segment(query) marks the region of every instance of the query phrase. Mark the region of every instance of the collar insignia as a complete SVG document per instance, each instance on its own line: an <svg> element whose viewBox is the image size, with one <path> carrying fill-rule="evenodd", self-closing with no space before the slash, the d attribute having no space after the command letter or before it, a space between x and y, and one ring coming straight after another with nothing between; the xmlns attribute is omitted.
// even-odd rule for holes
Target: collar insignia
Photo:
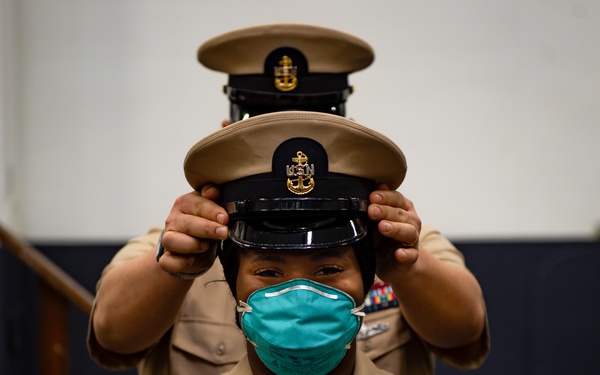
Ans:
<svg viewBox="0 0 600 375"><path fill-rule="evenodd" d="M315 168L314 164L308 164L308 158L302 151L298 151L295 157L291 158L295 165L286 165L286 173L288 177L287 184L288 190L294 194L301 195L307 194L313 190L315 186L315 182L313 176L315 172Z"/></svg>
<svg viewBox="0 0 600 375"><path fill-rule="evenodd" d="M379 323L379 322L372 325L368 325L363 322L361 326L360 330L356 337L358 341L368 340L372 337L383 333L389 331L390 327L388 322Z"/></svg>
<svg viewBox="0 0 600 375"><path fill-rule="evenodd" d="M294 90L297 86L298 82L297 73L297 67L292 65L292 59L287 56L283 56L279 62L279 66L274 67L274 76L275 74L274 84L277 89L285 92Z"/></svg>

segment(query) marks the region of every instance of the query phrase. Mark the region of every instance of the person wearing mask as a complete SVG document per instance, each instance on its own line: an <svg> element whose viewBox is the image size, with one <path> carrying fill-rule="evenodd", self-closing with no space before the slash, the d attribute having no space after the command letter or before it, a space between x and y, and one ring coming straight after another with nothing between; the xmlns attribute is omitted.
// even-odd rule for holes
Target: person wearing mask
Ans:
<svg viewBox="0 0 600 375"><path fill-rule="evenodd" d="M377 253L368 214L369 195L378 183L397 188L406 175L406 161L402 152L391 140L350 120L329 114L291 111L260 115L237 123L198 142L188 153L183 167L192 188L200 188L210 181L218 181L223 193L223 204L229 216L229 236L217 250L227 284L236 302L236 321L246 337L247 354L229 374L326 375L391 374L378 368L356 348L356 340L365 312L365 296L374 282L376 268L388 276L395 273L383 271L389 265L387 253ZM233 147L239 151L234 157L227 157ZM353 149L353 144L362 144L361 150ZM392 284L400 280L388 279Z"/></svg>
<svg viewBox="0 0 600 375"><path fill-rule="evenodd" d="M207 181L192 192L177 198L164 226L151 229L148 234L131 240L103 271L90 321L88 344L91 355L101 365L115 370L136 366L140 374L183 374L190 373L219 374L230 369L245 355L245 340L235 324L235 315L230 308L236 304L226 286L216 281L223 279L223 269L216 256L216 243L229 237L229 213L219 204L227 198L216 181ZM422 225L411 201L384 183L373 187L369 199L368 216L377 226L377 246L394 255L385 261L395 266L393 270L385 269L367 293L365 309L367 313L357 337L357 347L379 366L394 374L433 373L436 355L445 362L460 368L472 368L481 364L489 350L489 336L484 303L478 283L465 266L461 253L433 227ZM230 121L235 122L265 113L294 110L320 112L344 117L346 101L352 90L347 78L349 74L369 66L374 57L371 46L356 37L334 30L310 25L262 25L238 30L213 38L202 45L198 52L199 60L207 67L228 73L229 81L224 90L230 101ZM389 282L390 276L405 278L404 282L394 285ZM237 149L227 150L233 158L237 153Z"/></svg>

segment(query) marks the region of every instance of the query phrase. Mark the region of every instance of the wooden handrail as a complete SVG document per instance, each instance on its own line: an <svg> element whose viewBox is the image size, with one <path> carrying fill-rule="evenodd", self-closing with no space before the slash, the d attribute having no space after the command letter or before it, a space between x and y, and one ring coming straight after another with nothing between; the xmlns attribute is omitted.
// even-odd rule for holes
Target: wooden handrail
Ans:
<svg viewBox="0 0 600 375"><path fill-rule="evenodd" d="M64 296L87 315L91 314L92 305L94 297L88 290L84 288L42 253L28 244L23 240L19 238L0 224L0 242L19 259L39 276L45 282Z"/></svg>

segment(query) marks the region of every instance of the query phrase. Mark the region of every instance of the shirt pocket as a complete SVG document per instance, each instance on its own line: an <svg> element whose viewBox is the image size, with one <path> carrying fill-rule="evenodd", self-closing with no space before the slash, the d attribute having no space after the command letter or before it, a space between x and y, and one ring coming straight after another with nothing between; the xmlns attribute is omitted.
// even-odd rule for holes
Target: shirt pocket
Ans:
<svg viewBox="0 0 600 375"><path fill-rule="evenodd" d="M191 319L179 321L173 328L171 344L176 348L210 363L217 365L236 363L246 354L246 341L240 329L234 324L211 321L203 321Z"/></svg>
<svg viewBox="0 0 600 375"><path fill-rule="evenodd" d="M400 348L412 339L412 335L411 331L402 317L400 308L389 308L384 310L368 313L363 321L363 326L357 340L357 347L371 359L375 359Z"/></svg>

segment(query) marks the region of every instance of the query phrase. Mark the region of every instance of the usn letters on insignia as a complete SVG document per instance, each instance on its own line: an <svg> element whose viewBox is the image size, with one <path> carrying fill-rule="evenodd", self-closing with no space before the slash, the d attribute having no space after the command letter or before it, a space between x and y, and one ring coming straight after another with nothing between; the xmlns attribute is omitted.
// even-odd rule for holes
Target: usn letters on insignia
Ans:
<svg viewBox="0 0 600 375"><path fill-rule="evenodd" d="M292 59L287 56L283 56L279 62L279 66L274 67L274 76L275 74L274 83L275 87L279 90L285 92L294 90L297 86L298 82L297 73L297 67L292 65Z"/></svg>
<svg viewBox="0 0 600 375"><path fill-rule="evenodd" d="M299 195L307 194L313 190L315 186L315 182L313 176L315 169L314 164L308 164L308 156L301 151L297 151L296 156L291 158L295 165L286 165L286 173L288 177L287 184L288 190L293 193Z"/></svg>

